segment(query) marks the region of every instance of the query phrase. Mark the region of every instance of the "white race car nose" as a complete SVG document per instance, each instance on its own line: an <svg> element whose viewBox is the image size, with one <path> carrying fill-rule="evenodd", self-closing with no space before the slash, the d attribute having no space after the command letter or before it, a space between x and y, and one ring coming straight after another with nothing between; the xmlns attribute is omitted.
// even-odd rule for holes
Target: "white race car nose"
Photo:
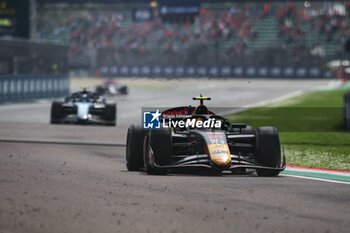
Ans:
<svg viewBox="0 0 350 233"><path fill-rule="evenodd" d="M90 106L92 104L88 103L81 103L81 102L76 104L77 106L77 115L79 119L83 120L87 120L88 118Z"/></svg>

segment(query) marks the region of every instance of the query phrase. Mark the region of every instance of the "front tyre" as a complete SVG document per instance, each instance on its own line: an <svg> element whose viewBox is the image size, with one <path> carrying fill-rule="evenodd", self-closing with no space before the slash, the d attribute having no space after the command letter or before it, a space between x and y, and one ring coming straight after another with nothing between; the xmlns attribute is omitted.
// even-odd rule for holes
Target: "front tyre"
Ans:
<svg viewBox="0 0 350 233"><path fill-rule="evenodd" d="M108 125L116 125L116 104L106 104L106 106L104 112L104 116L105 120L109 121Z"/></svg>
<svg viewBox="0 0 350 233"><path fill-rule="evenodd" d="M63 116L63 103L61 102L54 101L52 104L51 109L50 120L51 124L59 123Z"/></svg>
<svg viewBox="0 0 350 233"><path fill-rule="evenodd" d="M128 128L126 147L126 166L129 171L136 171L140 170L143 166L143 141L147 131L138 126L132 125Z"/></svg>
<svg viewBox="0 0 350 233"><path fill-rule="evenodd" d="M148 174L155 175L164 175L168 173L167 169L161 169L154 167L150 166L150 161L151 155L154 163L160 166L164 166L169 164L169 159L171 152L171 148L172 144L171 139L171 129L155 129L150 131L149 131L148 135L145 139L144 161L145 165L145 170ZM151 151L154 153L152 155Z"/></svg>
<svg viewBox="0 0 350 233"><path fill-rule="evenodd" d="M278 133L276 127L261 127L256 129L256 161L260 164L264 166L276 168L280 168L281 158L280 142ZM258 176L276 176L281 172L277 170L257 169Z"/></svg>

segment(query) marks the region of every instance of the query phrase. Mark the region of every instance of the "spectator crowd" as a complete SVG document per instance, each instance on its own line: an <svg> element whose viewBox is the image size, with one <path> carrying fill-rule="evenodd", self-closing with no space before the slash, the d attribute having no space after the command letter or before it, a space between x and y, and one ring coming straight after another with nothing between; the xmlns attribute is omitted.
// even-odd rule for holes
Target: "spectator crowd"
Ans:
<svg viewBox="0 0 350 233"><path fill-rule="evenodd" d="M107 10L103 11L72 11L62 18L55 20L50 29L40 31L42 25L39 25L39 34L42 39L53 38L70 44L69 54L72 58L89 49L109 49L114 50L117 58L119 52L125 51L140 56L147 56L155 49L160 50L169 55L176 55L192 48L205 48L218 57L230 59L233 57L242 55L249 51L249 44L260 39L259 34L255 29L256 24L267 17L274 17L278 30L277 40L282 40L286 46L297 47L304 44L309 34L314 32L321 37L325 37L328 43L344 43L348 37L348 12L350 5L345 3L343 8L336 9L333 4L324 4L320 3L315 7L304 6L300 3L287 2L289 3L236 3L228 7L216 8L208 6L202 6L198 16L196 16L193 22L172 23L164 23L156 10L153 11L153 19L145 22L133 22L130 10L111 11ZM321 44L312 44L309 53L324 56L325 52Z"/></svg>

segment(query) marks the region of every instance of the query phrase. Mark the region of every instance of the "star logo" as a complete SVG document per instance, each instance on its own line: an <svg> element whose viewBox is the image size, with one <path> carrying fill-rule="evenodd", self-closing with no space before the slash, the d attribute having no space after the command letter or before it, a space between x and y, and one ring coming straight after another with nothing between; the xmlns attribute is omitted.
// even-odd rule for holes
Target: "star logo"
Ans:
<svg viewBox="0 0 350 233"><path fill-rule="evenodd" d="M155 111L144 111L143 114L143 125L145 129L157 129L161 128L160 120L160 116L162 115L159 110Z"/></svg>
<svg viewBox="0 0 350 233"><path fill-rule="evenodd" d="M154 113L151 113L151 114L153 117L151 121L152 122L157 119L158 119L158 118L161 114L160 112L159 114L159 109L156 109L158 110Z"/></svg>

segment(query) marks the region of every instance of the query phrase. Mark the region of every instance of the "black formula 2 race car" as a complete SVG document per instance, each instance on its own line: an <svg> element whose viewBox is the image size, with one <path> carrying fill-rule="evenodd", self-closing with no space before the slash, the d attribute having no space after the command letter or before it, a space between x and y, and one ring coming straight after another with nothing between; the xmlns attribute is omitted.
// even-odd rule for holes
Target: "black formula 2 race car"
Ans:
<svg viewBox="0 0 350 233"><path fill-rule="evenodd" d="M112 96L121 95L128 95L129 90L127 86L126 85L122 85L112 80L109 80L105 82L103 83L105 84L97 86L95 92L101 95L108 95Z"/></svg>
<svg viewBox="0 0 350 233"><path fill-rule="evenodd" d="M82 91L74 93L70 96L64 99L64 101L53 101L51 108L51 124L73 123L80 124L98 124L114 126L116 125L116 103L107 103L104 97L96 93L90 92L84 87Z"/></svg>
<svg viewBox="0 0 350 233"><path fill-rule="evenodd" d="M194 97L194 100L200 100L201 104L196 108L188 106L173 108L162 112L160 118L162 125L161 129L145 129L142 127L131 125L128 130L126 148L126 166L129 171L137 171L142 170L150 174L157 175L166 174L170 171L189 169L193 170L202 169L218 174L228 169L233 173L243 173L256 170L257 176L276 176L285 169L285 156L283 151L283 160L281 165L281 150L278 132L276 128L268 126L255 129L244 124L230 124L228 120L221 116L215 114L207 109L202 101L211 99L206 97Z"/></svg>

